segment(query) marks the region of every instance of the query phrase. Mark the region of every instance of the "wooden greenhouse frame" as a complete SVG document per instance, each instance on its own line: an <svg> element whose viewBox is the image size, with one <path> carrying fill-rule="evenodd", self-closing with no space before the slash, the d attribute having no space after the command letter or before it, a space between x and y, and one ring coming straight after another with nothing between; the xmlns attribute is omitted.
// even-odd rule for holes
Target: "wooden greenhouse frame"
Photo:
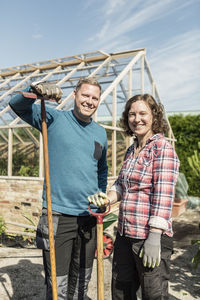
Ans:
<svg viewBox="0 0 200 300"><path fill-rule="evenodd" d="M100 105L94 117L95 121L99 123L107 130L111 130L112 134L112 140L111 144L112 152L112 169L110 177L116 177L117 173L117 131L123 135L123 130L118 126L117 121L120 116L126 102L131 96L141 93L151 93L159 103L161 100L146 57L146 49L138 49L123 52L111 53L108 54L102 51L98 51L87 53L29 64L12 67L5 69L0 69L0 154L7 152L8 163L7 166L7 176L0 176L0 178L14 178L12 170L13 147L14 143L20 143L26 147L26 143L20 135L14 130L22 127L33 143L39 150L39 178L43 178L43 163L42 140L41 133L39 140L34 136L29 125L21 120L11 109L8 103L10 99L16 91L21 90L34 81L48 81L57 83L63 89L63 96L61 104L54 108L66 110L73 108L73 101L72 97L73 91L79 79L81 78L94 76L98 80L102 87L102 92ZM170 129L168 135L169 140L174 143L174 136L169 123ZM103 122L106 118L110 120L111 124L106 124ZM131 140L126 138L126 146L130 144ZM55 105L50 103L48 105Z"/></svg>

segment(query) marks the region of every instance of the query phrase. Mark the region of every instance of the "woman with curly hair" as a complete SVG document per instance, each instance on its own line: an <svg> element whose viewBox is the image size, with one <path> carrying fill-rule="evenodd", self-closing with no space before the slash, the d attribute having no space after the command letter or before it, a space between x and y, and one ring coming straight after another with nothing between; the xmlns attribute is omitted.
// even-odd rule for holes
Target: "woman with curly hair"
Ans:
<svg viewBox="0 0 200 300"><path fill-rule="evenodd" d="M135 137L134 142L128 149L120 172L118 178L108 193L108 197L111 202L120 201L118 223L118 228L114 250L112 277L112 300L129 300L137 299L136 293L141 285L142 299L168 299L169 259L172 252L172 222L171 215L174 196L174 190L178 174L179 162L178 158L172 146L163 135L168 130L168 126L164 116L162 104L157 104L154 98L150 94L135 95L127 101L122 117L122 125L127 135Z"/></svg>
<svg viewBox="0 0 200 300"><path fill-rule="evenodd" d="M134 141L127 151L118 177L114 184L108 192L107 196L111 203L120 201L117 233L114 247L114 251L112 273L112 300L133 300L137 299L137 291L141 285L142 300L147 300L168 299L169 261L172 251L173 244L172 237L173 236L171 215L174 196L174 190L178 175L179 161L177 156L171 144L164 136L168 128L167 122L164 118L163 108L161 104L157 104L154 98L150 94L135 95L127 101L122 117L122 125L127 135L134 136ZM97 201L102 204L107 202L102 198Z"/></svg>

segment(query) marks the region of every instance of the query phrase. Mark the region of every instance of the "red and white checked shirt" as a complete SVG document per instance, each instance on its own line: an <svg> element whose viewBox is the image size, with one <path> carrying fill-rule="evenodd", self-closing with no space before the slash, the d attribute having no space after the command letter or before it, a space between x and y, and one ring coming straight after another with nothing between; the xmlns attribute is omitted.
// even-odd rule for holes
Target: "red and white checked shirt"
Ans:
<svg viewBox="0 0 200 300"><path fill-rule="evenodd" d="M162 134L156 134L149 139L148 139L145 146L135 159L134 154L135 148L134 144L129 147L126 153L124 161L118 177L114 184L110 190L115 190L121 194L121 199L119 207L118 230L120 234L131 238L142 239L146 239L148 235L150 226L162 229L169 236L173 236L171 214L173 205L175 185L178 178L179 160L171 144L166 140Z"/></svg>

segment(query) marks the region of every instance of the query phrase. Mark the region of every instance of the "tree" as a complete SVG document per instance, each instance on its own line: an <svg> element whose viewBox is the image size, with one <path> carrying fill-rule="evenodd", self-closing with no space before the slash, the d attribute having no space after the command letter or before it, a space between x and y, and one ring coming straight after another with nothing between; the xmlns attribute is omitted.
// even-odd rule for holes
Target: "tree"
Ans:
<svg viewBox="0 0 200 300"><path fill-rule="evenodd" d="M200 196L199 187L199 179L197 175L193 171L188 162L188 157L191 157L196 149L197 145L199 141L200 133L200 115L190 115L184 116L180 114L180 115L169 116L169 120L176 139L175 148L180 160L180 172L184 173L186 177L189 187L188 194L192 196Z"/></svg>

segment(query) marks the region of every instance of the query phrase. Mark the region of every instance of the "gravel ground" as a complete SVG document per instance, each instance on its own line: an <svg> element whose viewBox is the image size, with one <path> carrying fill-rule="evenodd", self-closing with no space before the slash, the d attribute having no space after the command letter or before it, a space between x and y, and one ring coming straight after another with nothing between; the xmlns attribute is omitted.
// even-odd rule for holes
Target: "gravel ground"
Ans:
<svg viewBox="0 0 200 300"><path fill-rule="evenodd" d="M8 247L0 246L0 300L18 300L22 299L33 300L44 300L44 275L42 261L41 251L34 248L20 248L18 244ZM191 240L200 239L199 223L200 217L200 210L188 210L179 217L174 218L174 254L172 255L171 266L171 276L169 292L170 294L170 300L182 299L187 300L200 299L200 266L195 270L191 262L192 258L197 252L197 245L191 245ZM111 300L110 289L112 257L104 260L104 282L105 300ZM88 295L91 300L97 299L96 259L95 259L91 282L90 280ZM114 224L107 229L108 233L113 233L113 229L116 224Z"/></svg>

